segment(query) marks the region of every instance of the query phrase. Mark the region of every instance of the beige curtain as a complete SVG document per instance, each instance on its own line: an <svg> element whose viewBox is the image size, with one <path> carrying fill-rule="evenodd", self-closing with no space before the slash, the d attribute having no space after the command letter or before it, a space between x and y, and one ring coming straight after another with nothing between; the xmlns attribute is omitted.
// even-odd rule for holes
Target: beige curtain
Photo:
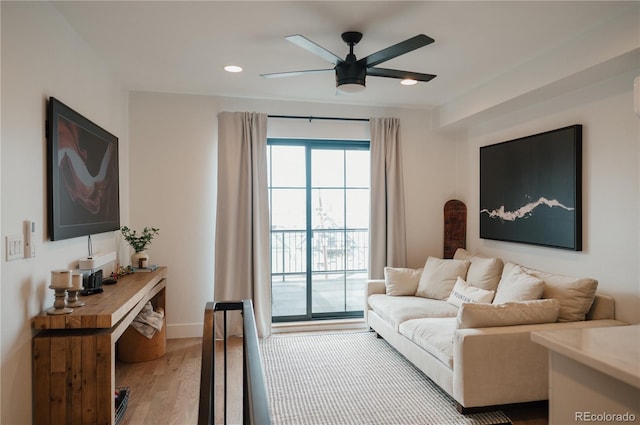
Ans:
<svg viewBox="0 0 640 425"><path fill-rule="evenodd" d="M214 300L221 301L253 299L258 335L262 337L270 336L271 330L270 248L270 241L267 178L267 114L236 112L221 112L218 116L218 185L215 246ZM241 315L229 315L227 332L232 335L242 333ZM222 334L220 319L217 323L218 336Z"/></svg>
<svg viewBox="0 0 640 425"><path fill-rule="evenodd" d="M370 124L371 142L370 146L371 166L370 240L369 277L373 279L383 278L384 266L406 267L406 232L401 151L399 137L399 120L395 118L370 118Z"/></svg>

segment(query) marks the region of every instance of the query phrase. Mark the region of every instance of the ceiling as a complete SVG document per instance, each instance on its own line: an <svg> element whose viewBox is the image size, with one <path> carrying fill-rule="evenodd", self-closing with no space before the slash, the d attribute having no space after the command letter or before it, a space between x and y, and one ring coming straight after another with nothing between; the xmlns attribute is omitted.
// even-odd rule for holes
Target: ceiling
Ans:
<svg viewBox="0 0 640 425"><path fill-rule="evenodd" d="M336 103L429 109L446 104L483 85L492 84L511 69L547 57L556 46L579 40L582 34L628 10L632 2L594 1L440 1L320 1L71 1L53 3L65 18L115 73L129 90ZM381 67L437 74L433 81L402 87L396 79L368 77L366 91L352 95L336 94L334 73L311 74L289 78L265 79L258 74L333 67L328 63L284 39L286 35L301 34L341 57L347 56L348 48L339 37L343 31L361 31L365 36L355 48L356 57L360 58L421 33L434 38L434 43L384 63ZM225 72L222 67L229 64L240 65L245 71L236 75Z"/></svg>

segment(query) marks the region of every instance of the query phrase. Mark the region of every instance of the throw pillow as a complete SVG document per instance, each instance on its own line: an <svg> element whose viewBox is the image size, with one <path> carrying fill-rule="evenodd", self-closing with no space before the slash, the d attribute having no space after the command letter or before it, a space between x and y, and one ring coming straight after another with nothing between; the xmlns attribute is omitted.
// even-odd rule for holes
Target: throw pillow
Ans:
<svg viewBox="0 0 640 425"><path fill-rule="evenodd" d="M419 281L416 296L434 299L445 300L448 298L458 277L465 278L470 262L466 260L440 259L433 257L428 257L422 274Z"/></svg>
<svg viewBox="0 0 640 425"><path fill-rule="evenodd" d="M526 273L520 265L513 265L509 273L501 278L495 296L493 300L493 304L501 304L505 302L535 300L541 298L544 290L544 281Z"/></svg>
<svg viewBox="0 0 640 425"><path fill-rule="evenodd" d="M495 292L476 287L465 282L462 278L458 277L453 289L447 301L449 303L458 307L459 307L464 303L490 303L494 296Z"/></svg>
<svg viewBox="0 0 640 425"><path fill-rule="evenodd" d="M503 304L482 304L466 303L461 306L458 312L457 319L457 324L458 328L474 328L508 326L530 324L551 323L557 320L560 307L559 301L554 299L511 302Z"/></svg>
<svg viewBox="0 0 640 425"><path fill-rule="evenodd" d="M386 292L386 295L395 296L411 296L415 295L418 286L418 282L422 273L422 269L384 267L384 276Z"/></svg>
<svg viewBox="0 0 640 425"><path fill-rule="evenodd" d="M562 275L549 273L523 267L524 271L544 281L544 290L541 298L552 298L557 299L560 303L560 311L558 319L559 322L572 321L580 321L584 320L593 303L598 285L598 281L590 278L575 278Z"/></svg>
<svg viewBox="0 0 640 425"><path fill-rule="evenodd" d="M472 254L463 248L456 249L453 259L468 260L471 262L468 271L466 281L473 286L492 291L495 291L500 280L503 269L503 261L498 258L494 258L484 257Z"/></svg>

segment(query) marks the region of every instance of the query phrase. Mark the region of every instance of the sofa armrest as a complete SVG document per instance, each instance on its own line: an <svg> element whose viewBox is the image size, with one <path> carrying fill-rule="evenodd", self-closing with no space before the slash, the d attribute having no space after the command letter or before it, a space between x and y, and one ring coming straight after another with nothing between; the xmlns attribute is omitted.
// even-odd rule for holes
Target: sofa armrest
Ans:
<svg viewBox="0 0 640 425"><path fill-rule="evenodd" d="M369 295L376 294L385 294L386 292L385 283L384 279L373 279L367 281L366 290L366 297L367 299Z"/></svg>
<svg viewBox="0 0 640 425"><path fill-rule="evenodd" d="M609 296L600 294L596 294L592 305L586 316L587 320L615 319L614 308L614 299Z"/></svg>
<svg viewBox="0 0 640 425"><path fill-rule="evenodd" d="M457 329L454 333L453 354L454 358L453 397L465 408L543 400L548 399L548 353L546 348L531 341L530 333L534 331L577 328L599 327L624 325L624 322L612 320L589 320L589 321L553 323L485 328Z"/></svg>
<svg viewBox="0 0 640 425"><path fill-rule="evenodd" d="M368 323L368 312L369 308L368 299L370 295L377 294L385 294L386 292L385 282L384 279L372 279L367 281L366 286L364 293L364 319L365 323Z"/></svg>

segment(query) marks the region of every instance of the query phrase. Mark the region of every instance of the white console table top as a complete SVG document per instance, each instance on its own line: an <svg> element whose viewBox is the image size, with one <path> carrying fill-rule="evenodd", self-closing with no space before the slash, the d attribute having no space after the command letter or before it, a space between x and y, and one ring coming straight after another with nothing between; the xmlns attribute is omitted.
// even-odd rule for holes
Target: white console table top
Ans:
<svg viewBox="0 0 640 425"><path fill-rule="evenodd" d="M610 327L575 329L569 329L532 332L531 337L532 341L542 345L551 350L617 379L640 389L640 325L627 325Z"/></svg>

